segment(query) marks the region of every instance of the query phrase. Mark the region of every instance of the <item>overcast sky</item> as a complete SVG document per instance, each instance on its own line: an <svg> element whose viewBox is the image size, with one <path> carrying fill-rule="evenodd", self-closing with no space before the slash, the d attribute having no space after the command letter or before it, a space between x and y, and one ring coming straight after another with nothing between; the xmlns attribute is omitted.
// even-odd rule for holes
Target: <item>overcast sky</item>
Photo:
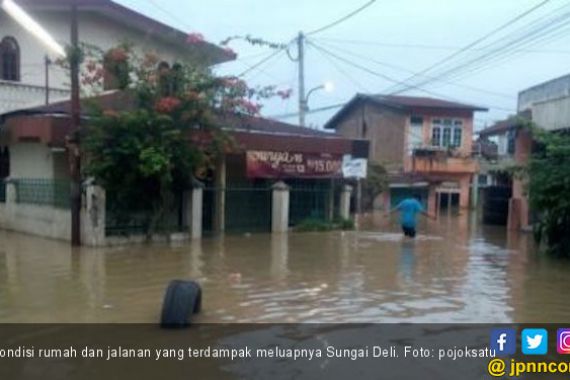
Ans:
<svg viewBox="0 0 570 380"><path fill-rule="evenodd" d="M341 24L309 37L316 47L308 44L306 54L306 90L325 81L334 81L335 89L331 94L320 90L310 97L310 108L314 109L347 101L356 93L386 93L395 84L386 78L401 81L452 54L545 0L377 0L374 4ZM570 72L570 14L570 2L566 0L549 0L546 4L467 51L447 60L447 68L461 68L453 76L441 77L441 72L426 73L420 80L433 79L430 83L410 90L404 94L446 98L489 107L491 112L476 114L476 123L479 128L515 111L517 93L525 88ZM197 1L165 0L115 0L122 4L188 32L201 32L209 41L217 43L229 36L248 34L275 42L289 42L301 31L308 32L329 24L364 4L369 0L219 0ZM262 112L266 117L297 112L297 65L282 52L255 70L250 71L245 77L250 85L277 85L282 89L291 88L296 92L288 101L274 99L267 102ZM229 45L238 53L238 60L217 69L221 73L239 74L272 53L270 48L253 46L236 40ZM310 114L307 119L309 124L321 126L335 111ZM514 33L511 38L522 36L515 52L502 48L500 44L509 43L509 33ZM542 34L529 28L539 26L538 22L546 22L552 29L540 28ZM294 116L283 120L296 123L298 119ZM464 64L478 58L470 67Z"/></svg>

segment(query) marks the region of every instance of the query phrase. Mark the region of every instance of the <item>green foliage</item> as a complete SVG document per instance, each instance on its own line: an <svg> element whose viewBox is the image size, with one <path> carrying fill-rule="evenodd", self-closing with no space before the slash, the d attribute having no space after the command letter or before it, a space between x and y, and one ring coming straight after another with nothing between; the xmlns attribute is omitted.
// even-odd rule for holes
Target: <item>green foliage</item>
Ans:
<svg viewBox="0 0 570 380"><path fill-rule="evenodd" d="M549 133L535 128L532 133L538 143L538 147L530 159L527 171L528 175L528 189L531 208L540 214L539 220L535 224L535 236L538 241L546 243L548 250L556 255L570 257L570 198L567 194L570 194L570 135L560 133Z"/></svg>
<svg viewBox="0 0 570 380"><path fill-rule="evenodd" d="M388 188L388 174L385 168L380 163L374 162L370 162L368 166L367 178L364 180L362 189L363 193L363 208L366 210L372 210L374 199Z"/></svg>
<svg viewBox="0 0 570 380"><path fill-rule="evenodd" d="M190 187L193 176L211 169L218 156L233 149L233 141L222 129L225 117L243 114L256 114L260 108L257 100L272 95L251 90L242 80L231 77L216 77L208 70L201 67L177 64L170 67L158 66L159 57L148 54L143 58L136 57L128 45L123 44L106 52L100 61L89 61L83 74L83 85L100 86L102 77L112 77L116 86L123 91L122 97L129 100L130 106L116 105L106 109L96 102L91 102L91 112L89 120L82 133L82 148L85 156L84 175L92 177L107 190L108 209L116 219L128 220L130 215L143 216L150 235L166 223L167 217L180 206L174 203L181 193Z"/></svg>

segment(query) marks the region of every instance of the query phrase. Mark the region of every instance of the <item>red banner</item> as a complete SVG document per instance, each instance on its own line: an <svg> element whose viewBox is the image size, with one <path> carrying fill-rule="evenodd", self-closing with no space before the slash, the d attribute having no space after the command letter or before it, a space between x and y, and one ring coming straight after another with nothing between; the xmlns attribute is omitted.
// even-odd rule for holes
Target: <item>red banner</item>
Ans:
<svg viewBox="0 0 570 380"><path fill-rule="evenodd" d="M247 151L246 155L247 169L247 177L252 178L338 178L342 177L342 156L324 153L306 153L263 151Z"/></svg>

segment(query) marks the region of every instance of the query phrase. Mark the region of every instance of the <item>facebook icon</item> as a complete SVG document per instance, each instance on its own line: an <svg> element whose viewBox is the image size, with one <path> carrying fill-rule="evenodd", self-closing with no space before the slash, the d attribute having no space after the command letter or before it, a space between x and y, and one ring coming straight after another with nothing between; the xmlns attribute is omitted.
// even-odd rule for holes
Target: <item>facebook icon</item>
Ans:
<svg viewBox="0 0 570 380"><path fill-rule="evenodd" d="M491 331L490 342L490 349L495 351L496 356L505 356L512 355L516 353L516 331L513 329L503 328L505 329L494 329Z"/></svg>

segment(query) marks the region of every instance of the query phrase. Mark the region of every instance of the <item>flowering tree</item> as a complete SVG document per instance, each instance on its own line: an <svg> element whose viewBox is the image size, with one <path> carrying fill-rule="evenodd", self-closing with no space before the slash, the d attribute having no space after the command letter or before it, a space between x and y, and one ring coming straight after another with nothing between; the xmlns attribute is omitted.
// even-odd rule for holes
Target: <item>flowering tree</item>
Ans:
<svg viewBox="0 0 570 380"><path fill-rule="evenodd" d="M210 169L217 156L234 148L231 138L221 130L223 121L227 116L254 115L259 113L262 99L272 96L289 96L289 92L270 87L252 89L241 79L234 77L216 77L206 68L182 64L162 65L158 56L149 53L139 58L128 45L121 45L104 53L100 59L90 59L85 62L82 77L82 85L100 88L104 82L122 90L120 98L112 107L102 106L100 101L91 103L89 123L83 130L81 138L85 159L84 174L93 178L108 191L108 209L127 218L134 213L142 215L149 234L165 223L170 210L175 206L176 195L189 188L193 177ZM200 36L188 36L192 43L202 40Z"/></svg>

